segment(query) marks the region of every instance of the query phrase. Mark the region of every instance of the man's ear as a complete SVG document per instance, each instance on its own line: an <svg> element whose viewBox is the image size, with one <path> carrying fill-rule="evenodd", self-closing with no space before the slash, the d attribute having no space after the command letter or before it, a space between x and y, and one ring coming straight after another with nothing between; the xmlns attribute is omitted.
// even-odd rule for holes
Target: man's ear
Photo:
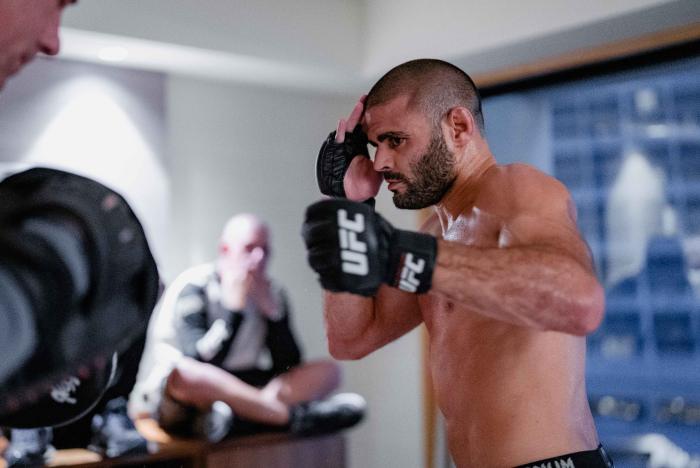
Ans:
<svg viewBox="0 0 700 468"><path fill-rule="evenodd" d="M447 126L448 136L452 141L456 147L461 147L466 145L474 136L476 132L476 123L473 116L469 110L464 107L453 107L448 113L445 122Z"/></svg>

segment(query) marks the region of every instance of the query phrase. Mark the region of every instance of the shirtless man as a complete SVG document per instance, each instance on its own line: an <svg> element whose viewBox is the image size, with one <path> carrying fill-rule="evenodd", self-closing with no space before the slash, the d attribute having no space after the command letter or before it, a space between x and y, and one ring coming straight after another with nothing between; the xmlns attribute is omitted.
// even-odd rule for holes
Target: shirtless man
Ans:
<svg viewBox="0 0 700 468"><path fill-rule="evenodd" d="M401 64L382 77L322 146L317 167L321 191L336 197L309 206L303 230L309 260L326 292L324 311L330 352L338 359L360 359L425 322L430 338L430 366L439 406L445 417L449 449L458 467L569 466L612 466L599 442L587 399L585 385L585 336L599 326L604 310L604 291L597 280L589 250L577 230L575 208L565 187L554 179L525 164L497 165L486 141L478 91L466 73L443 61L422 59ZM395 229L364 201L376 195L382 179L387 182L397 208L418 209L433 206L433 213L419 233ZM366 141L377 149L373 162L367 156Z"/></svg>

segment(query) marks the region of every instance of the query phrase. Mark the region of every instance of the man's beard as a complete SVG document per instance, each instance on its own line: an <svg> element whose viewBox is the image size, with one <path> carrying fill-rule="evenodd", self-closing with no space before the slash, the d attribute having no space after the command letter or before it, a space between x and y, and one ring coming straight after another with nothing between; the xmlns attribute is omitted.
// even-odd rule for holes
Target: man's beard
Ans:
<svg viewBox="0 0 700 468"><path fill-rule="evenodd" d="M433 132L429 146L425 153L417 161L410 164L410 168L415 177L411 180L399 173L384 173L385 178L400 180L407 187L403 193L395 192L393 196L394 205L401 209L421 209L438 203L451 187L456 177L454 155L449 151L441 131L438 129Z"/></svg>

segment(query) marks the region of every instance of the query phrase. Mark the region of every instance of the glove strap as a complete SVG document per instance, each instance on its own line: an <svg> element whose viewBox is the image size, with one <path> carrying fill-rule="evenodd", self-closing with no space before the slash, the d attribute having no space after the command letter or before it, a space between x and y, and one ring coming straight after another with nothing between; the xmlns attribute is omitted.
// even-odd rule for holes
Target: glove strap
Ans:
<svg viewBox="0 0 700 468"><path fill-rule="evenodd" d="M395 230L391 239L389 261L385 282L392 286L405 291L418 294L426 292L431 288L433 272L437 256L437 239L431 235L402 230Z"/></svg>

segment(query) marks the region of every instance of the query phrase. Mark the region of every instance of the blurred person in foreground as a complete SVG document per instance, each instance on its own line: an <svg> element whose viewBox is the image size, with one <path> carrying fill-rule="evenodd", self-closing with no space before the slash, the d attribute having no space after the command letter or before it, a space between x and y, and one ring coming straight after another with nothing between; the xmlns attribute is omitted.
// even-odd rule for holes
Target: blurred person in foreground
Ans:
<svg viewBox="0 0 700 468"><path fill-rule="evenodd" d="M77 420L94 408L118 373L119 356L135 344L144 333L159 290L158 272L142 227L126 200L113 190L91 179L67 172L45 168L34 168L23 172L4 174L0 186L0 361L0 426L12 427L12 443L5 455L9 464L33 464L45 461L49 451L50 427L65 425ZM62 12L76 0L0 0L0 88L38 54L55 55L60 51L59 28Z"/></svg>

